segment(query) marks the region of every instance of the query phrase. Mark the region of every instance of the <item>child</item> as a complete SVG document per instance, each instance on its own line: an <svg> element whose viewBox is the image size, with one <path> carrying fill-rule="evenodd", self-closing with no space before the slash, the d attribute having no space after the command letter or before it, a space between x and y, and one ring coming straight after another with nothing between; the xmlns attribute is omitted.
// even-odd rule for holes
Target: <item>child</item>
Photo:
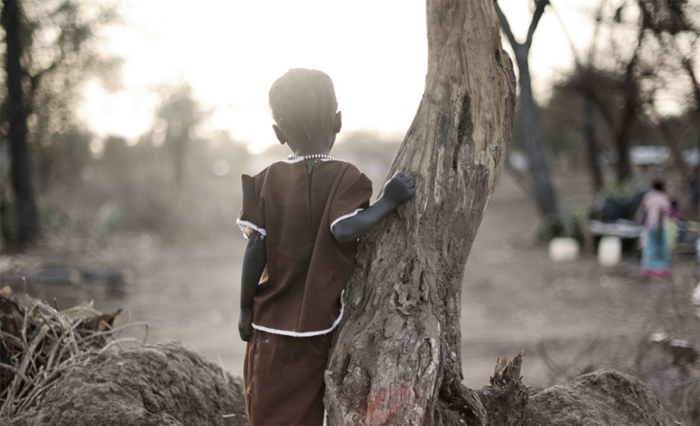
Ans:
<svg viewBox="0 0 700 426"><path fill-rule="evenodd" d="M352 164L334 159L328 155L341 128L341 119L331 79L324 72L304 69L291 69L274 83L269 91L269 103L275 123L273 129L280 143L287 144L294 154L287 159L272 164L255 176L242 175L243 195L242 207L238 222L248 240L243 262L241 290L241 313L238 326L241 339L248 342L244 363L244 380L247 409L250 425L323 425L324 374L333 331L340 321L343 309L342 291L352 271L358 238L373 228L380 220L415 193L415 181L399 171L385 186L383 196L370 207L369 200L372 192L370 180Z"/></svg>

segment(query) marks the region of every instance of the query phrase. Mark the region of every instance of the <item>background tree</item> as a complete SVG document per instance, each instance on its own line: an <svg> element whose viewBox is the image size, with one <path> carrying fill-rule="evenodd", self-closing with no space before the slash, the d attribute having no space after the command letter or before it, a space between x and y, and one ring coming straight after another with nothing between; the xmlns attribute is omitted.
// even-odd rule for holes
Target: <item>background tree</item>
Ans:
<svg viewBox="0 0 700 426"><path fill-rule="evenodd" d="M678 103L688 110L695 110L696 117L700 108L700 87L695 75L695 61L700 33L700 23L691 21L690 15L697 15L698 9L692 10L687 0L665 0L656 2L639 2L638 6L642 16L642 26L646 32L651 34L654 50L662 54L649 59L658 63L658 70L652 75L658 88L673 91L672 82L681 80L680 93L675 93L675 98L680 98ZM656 104L653 100L642 107L642 118L656 129L666 143L671 153L674 163L686 186L691 186L693 179L697 180L697 174L693 174L690 167L682 157L679 140L671 129L668 122L661 115ZM679 79L678 70L683 70L684 77ZM700 130L697 138L700 142Z"/></svg>
<svg viewBox="0 0 700 426"><path fill-rule="evenodd" d="M17 95L9 92L5 102L7 122L16 120L14 126L23 141L24 151L12 156L12 169L23 176L21 185L12 184L16 211L17 229L13 233L18 247L24 247L39 235L38 215L31 213L29 205L34 205L36 211L35 190L32 186L32 166L38 164L41 188L54 177L55 165L70 157L57 151L52 145L57 138L53 135L72 133L80 139L82 125L76 113L84 83L96 77L108 91L120 88L119 72L122 59L105 53L100 34L105 27L119 22L119 15L114 5L76 0L28 0L20 2L13 1L3 2L3 13L12 24L12 28L5 27L7 85L12 84ZM17 105L17 96L21 97L24 106L18 109L10 105ZM13 117L10 112L14 109L22 112ZM17 43L21 44L20 51L15 47ZM32 154L38 157L32 162ZM10 18L16 14L17 19Z"/></svg>
<svg viewBox="0 0 700 426"><path fill-rule="evenodd" d="M414 198L365 237L360 245L355 269L346 289L346 319L336 338L326 374L328 425L434 425L483 420L483 406L473 392L461 385L460 299L464 268L477 230L506 158L506 147L510 139L515 105L515 80L510 59L502 48L498 19L492 0L428 0L427 5L428 47L428 69L425 92L415 118L389 171L389 176L399 169L415 176L418 190Z"/></svg>
<svg viewBox="0 0 700 426"><path fill-rule="evenodd" d="M11 230L3 229L3 237L12 239L9 242L15 245L20 250L37 239L40 231L38 213L32 183L32 177L27 138L27 120L28 112L23 89L23 79L24 75L21 63L23 56L23 39L22 12L19 1L4 0L1 18L2 24L5 31L5 42L6 46L5 59L7 94L4 107L9 130L8 137L12 162L11 167L11 185L14 198L16 230L13 235L7 235ZM1 220L7 221L10 213L5 211ZM3 208L7 203L3 200Z"/></svg>
<svg viewBox="0 0 700 426"><path fill-rule="evenodd" d="M593 193L596 194L604 187L604 179L599 159L599 150L595 128L594 106L589 98L583 96L582 126L587 157L587 163L591 179ZM594 30L588 50L585 63L580 59L571 37L564 22L552 3L551 7L561 26L563 32L567 39L574 59L575 73L578 74L585 72L585 68L592 67L595 59L598 42L598 36L600 32L603 8L605 4L606 0L601 0L596 12L595 17Z"/></svg>
<svg viewBox="0 0 700 426"><path fill-rule="evenodd" d="M555 191L551 181L551 175L546 153L544 149L543 137L538 115L538 110L534 100L531 83L531 76L529 66L529 54L534 33L549 0L535 0L535 8L524 44L517 42L505 16L496 1L496 9L503 30L513 50L519 74L518 78L519 90L519 110L523 128L524 142L530 163L530 169L534 185L533 191L539 211L545 224L545 239L559 234L562 228Z"/></svg>
<svg viewBox="0 0 700 426"><path fill-rule="evenodd" d="M655 130L669 145L679 170L687 179L688 173L676 145L657 110L658 100L663 97L678 99L681 91L693 93L692 73L688 73L692 84L680 91L675 88L679 69L684 69L683 64L691 63L697 38L697 30L687 17L690 6L686 0L636 1L621 0L616 2L602 2L596 20L598 25L604 26L607 35L606 44L589 56L588 63L578 67L569 81L568 85L595 106L612 135L612 145L617 158L616 165L616 178L620 183L633 175L629 153L637 127L641 125ZM679 39L692 46L684 54L675 46ZM595 38L591 50L595 49L601 39Z"/></svg>
<svg viewBox="0 0 700 426"><path fill-rule="evenodd" d="M198 101L194 99L191 86L187 84L182 84L177 86L165 86L161 88L161 96L162 100L156 111L156 117L165 125L164 132L164 141L172 166L174 181L178 187L182 185L185 166L185 160L195 127L204 119L206 115Z"/></svg>

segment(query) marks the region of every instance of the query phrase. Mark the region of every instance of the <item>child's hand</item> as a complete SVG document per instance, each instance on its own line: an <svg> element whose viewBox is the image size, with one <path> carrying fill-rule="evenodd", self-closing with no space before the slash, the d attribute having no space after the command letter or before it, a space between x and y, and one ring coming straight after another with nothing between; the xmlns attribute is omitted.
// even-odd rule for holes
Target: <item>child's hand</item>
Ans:
<svg viewBox="0 0 700 426"><path fill-rule="evenodd" d="M252 309L242 309L239 318L238 328L241 339L246 342L250 341L252 333Z"/></svg>
<svg viewBox="0 0 700 426"><path fill-rule="evenodd" d="M415 194L415 180L410 176L399 171L385 184L383 197L392 202L397 206L405 202Z"/></svg>

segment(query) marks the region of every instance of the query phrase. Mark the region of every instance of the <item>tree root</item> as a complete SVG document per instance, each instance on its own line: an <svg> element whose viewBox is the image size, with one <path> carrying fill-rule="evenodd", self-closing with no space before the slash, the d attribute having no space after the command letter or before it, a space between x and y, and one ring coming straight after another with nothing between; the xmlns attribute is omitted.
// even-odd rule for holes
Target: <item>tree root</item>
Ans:
<svg viewBox="0 0 700 426"><path fill-rule="evenodd" d="M526 409L529 397L527 388L522 384L520 374L523 351L510 360L505 357L498 358L494 374L490 379L491 385L477 391L464 387L457 379L443 385L437 405L435 414L436 424L453 425L486 426L520 426L524 424L526 416Z"/></svg>
<svg viewBox="0 0 700 426"><path fill-rule="evenodd" d="M498 358L494 373L490 380L491 386L483 387L477 394L485 407L488 426L521 426L526 424L529 395L528 388L522 383L520 374L524 352L520 352L511 361L502 356Z"/></svg>

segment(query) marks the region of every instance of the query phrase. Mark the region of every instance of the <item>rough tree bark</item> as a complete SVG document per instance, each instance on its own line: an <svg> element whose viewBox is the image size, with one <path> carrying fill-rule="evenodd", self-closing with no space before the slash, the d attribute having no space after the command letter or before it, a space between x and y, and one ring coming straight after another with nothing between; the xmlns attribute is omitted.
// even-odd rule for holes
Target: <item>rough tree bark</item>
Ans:
<svg viewBox="0 0 700 426"><path fill-rule="evenodd" d="M554 187L551 182L551 175L544 147L542 131L540 126L537 107L534 100L531 84L531 77L529 67L529 53L532 43L533 36L542 15L549 2L548 0L535 0L536 7L530 24L525 43L517 42L505 16L496 2L495 5L501 25L514 53L519 73L518 80L520 91L518 99L524 132L524 141L530 163L530 168L534 183L537 206L541 216L545 222L546 238L558 235L561 230L561 225Z"/></svg>
<svg viewBox="0 0 700 426"><path fill-rule="evenodd" d="M14 243L19 250L36 240L39 235L39 222L32 184L32 177L27 139L27 108L25 104L23 89L23 80L24 74L20 62L22 57L21 10L20 1L3 0L3 7L1 20L5 33L6 52L5 57L7 96L5 102L9 127L8 139L10 144L11 162L11 184L14 196L15 212L17 225Z"/></svg>
<svg viewBox="0 0 700 426"><path fill-rule="evenodd" d="M515 106L515 79L510 59L502 47L498 19L492 0L427 0L428 45L429 53L425 92L414 120L389 171L389 175L400 169L416 177L418 190L415 197L383 222L362 240L353 274L349 281L345 297L347 314L336 338L326 374L328 425L420 425L457 424L462 420L472 424L481 424L485 417L484 408L475 393L461 385L460 331L459 327L461 288L465 265L477 230L506 158L506 147L510 139Z"/></svg>

